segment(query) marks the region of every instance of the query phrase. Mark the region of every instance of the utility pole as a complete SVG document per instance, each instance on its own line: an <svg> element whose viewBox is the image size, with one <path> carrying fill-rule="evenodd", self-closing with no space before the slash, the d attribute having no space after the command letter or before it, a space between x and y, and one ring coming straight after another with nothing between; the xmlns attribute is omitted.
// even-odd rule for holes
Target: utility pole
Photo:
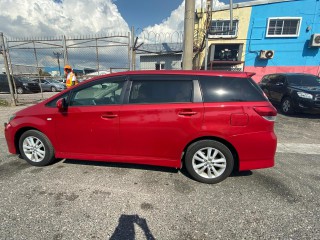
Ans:
<svg viewBox="0 0 320 240"><path fill-rule="evenodd" d="M66 36L64 34L63 36L63 40L62 38L63 44L63 52L64 66L69 63L68 58L67 42Z"/></svg>
<svg viewBox="0 0 320 240"><path fill-rule="evenodd" d="M194 31L194 25L195 5L195 1L193 0L185 0L185 7L184 28L184 36L183 57L183 69L186 70L192 70L193 47Z"/></svg>
<svg viewBox="0 0 320 240"><path fill-rule="evenodd" d="M230 10L230 30L229 35L232 35L233 29L233 0L229 0Z"/></svg>
<svg viewBox="0 0 320 240"><path fill-rule="evenodd" d="M135 31L133 25L131 28L131 70L136 70L136 52L135 47L136 41L134 37L135 35Z"/></svg>
<svg viewBox="0 0 320 240"><path fill-rule="evenodd" d="M11 77L10 72L7 55L7 51L5 47L5 45L4 36L2 32L0 32L0 54L2 54L3 55L5 68L8 82L11 96L12 103L11 104L15 106L16 106L16 100L14 94L14 89L12 85L13 77Z"/></svg>
<svg viewBox="0 0 320 240"><path fill-rule="evenodd" d="M60 52L53 52L54 56L58 57L57 58L58 65L59 69L59 76L61 76L60 63L60 56L63 54Z"/></svg>

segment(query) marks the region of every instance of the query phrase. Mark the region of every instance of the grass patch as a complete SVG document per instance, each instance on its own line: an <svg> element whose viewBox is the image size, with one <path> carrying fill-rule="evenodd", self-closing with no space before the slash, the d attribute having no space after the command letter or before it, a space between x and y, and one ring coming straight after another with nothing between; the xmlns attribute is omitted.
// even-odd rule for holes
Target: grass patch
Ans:
<svg viewBox="0 0 320 240"><path fill-rule="evenodd" d="M0 106L9 106L9 102L6 100L0 99Z"/></svg>

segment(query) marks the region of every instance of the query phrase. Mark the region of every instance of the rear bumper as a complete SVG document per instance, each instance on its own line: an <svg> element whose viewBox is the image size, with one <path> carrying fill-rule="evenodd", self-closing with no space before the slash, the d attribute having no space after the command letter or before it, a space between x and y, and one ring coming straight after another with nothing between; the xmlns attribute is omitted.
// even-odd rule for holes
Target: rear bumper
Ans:
<svg viewBox="0 0 320 240"><path fill-rule="evenodd" d="M256 169L269 168L274 166L275 165L275 161L274 158L270 158L272 159L261 160L243 161L240 163L239 167L239 171L251 170Z"/></svg>
<svg viewBox="0 0 320 240"><path fill-rule="evenodd" d="M235 136L232 140L232 143L236 149L238 153L239 167L239 171L258 169L265 168L273 167L275 164L275 156L277 144L277 138L274 132L255 132L257 133L252 133Z"/></svg>

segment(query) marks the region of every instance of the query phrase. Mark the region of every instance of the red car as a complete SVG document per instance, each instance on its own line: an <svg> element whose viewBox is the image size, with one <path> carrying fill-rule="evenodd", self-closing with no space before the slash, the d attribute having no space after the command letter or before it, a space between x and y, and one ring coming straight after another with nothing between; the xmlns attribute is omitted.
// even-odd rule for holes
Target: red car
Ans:
<svg viewBox="0 0 320 240"><path fill-rule="evenodd" d="M277 141L274 131L274 123L277 113L258 86L250 77L254 74L241 72L183 71L133 71L105 75L83 82L44 101L16 113L5 126L5 135L10 153L19 154L32 165L39 166L50 164L55 158L134 163L181 168L183 164L193 178L203 183L217 183L228 177L233 170L248 170L273 167Z"/></svg>

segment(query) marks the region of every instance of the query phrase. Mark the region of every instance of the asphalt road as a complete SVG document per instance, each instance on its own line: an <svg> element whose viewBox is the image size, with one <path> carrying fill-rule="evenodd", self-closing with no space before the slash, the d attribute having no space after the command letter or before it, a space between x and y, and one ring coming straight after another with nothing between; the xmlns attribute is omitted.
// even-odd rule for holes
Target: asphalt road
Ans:
<svg viewBox="0 0 320 240"><path fill-rule="evenodd" d="M121 164L102 163L70 160L61 160L47 167L33 167L17 156L8 154L3 132L3 124L0 128L0 239L165 239L316 239L320 238L320 115L304 114L289 117L279 114L276 123L276 131L279 142L276 158L276 166L272 168L245 172L234 175L215 185L207 185L192 181L184 171L178 171L166 168ZM4 122L9 114L20 108L21 107L0 107L0 122Z"/></svg>

